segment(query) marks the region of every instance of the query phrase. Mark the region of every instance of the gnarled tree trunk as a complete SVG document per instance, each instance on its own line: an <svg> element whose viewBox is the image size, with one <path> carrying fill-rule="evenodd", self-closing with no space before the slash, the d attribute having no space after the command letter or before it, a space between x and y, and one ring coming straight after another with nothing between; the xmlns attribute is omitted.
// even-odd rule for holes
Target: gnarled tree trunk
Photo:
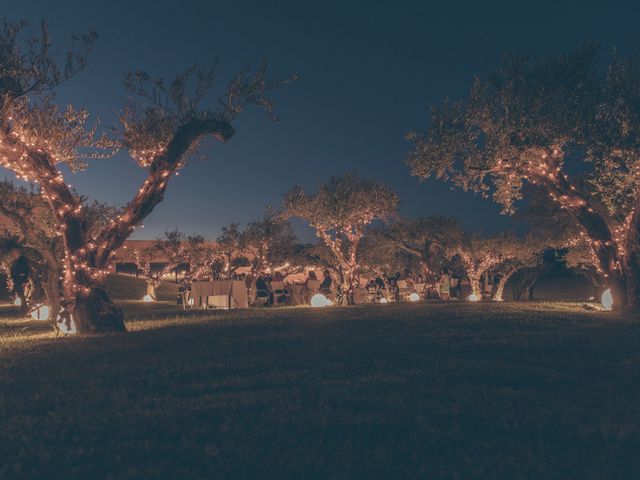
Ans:
<svg viewBox="0 0 640 480"><path fill-rule="evenodd" d="M480 285L480 281L481 275L476 272L470 273L468 271L469 282L470 280L470 285L472 293L478 300L482 298L482 294Z"/></svg>
<svg viewBox="0 0 640 480"><path fill-rule="evenodd" d="M46 272L46 279L43 285L50 313L49 320L52 324L56 322L61 308L60 302L62 295L59 278L60 273L59 269L49 266Z"/></svg>
<svg viewBox="0 0 640 480"><path fill-rule="evenodd" d="M509 270L505 275L501 276L499 280L492 300L494 301L503 302L503 297L504 289L508 281L513 274L516 273L517 269Z"/></svg>
<svg viewBox="0 0 640 480"><path fill-rule="evenodd" d="M75 301L75 306L73 310L73 320L78 333L89 334L93 333L116 332L121 332L126 331L122 309L116 306L104 288L100 287L91 287L89 293L80 292L76 294Z"/></svg>

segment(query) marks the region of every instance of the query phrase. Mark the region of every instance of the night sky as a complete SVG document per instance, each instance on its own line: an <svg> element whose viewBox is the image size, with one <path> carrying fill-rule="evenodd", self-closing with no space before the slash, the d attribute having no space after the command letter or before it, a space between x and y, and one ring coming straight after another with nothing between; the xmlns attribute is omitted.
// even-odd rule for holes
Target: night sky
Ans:
<svg viewBox="0 0 640 480"><path fill-rule="evenodd" d="M410 175L403 161L410 146L404 139L405 131L424 128L426 108L448 96L457 99L465 94L475 75L487 72L505 51L565 52L590 39L601 42L605 54L615 47L624 54L640 46L639 7L601 2L599 7L586 7L580 2L531 2L529 7L505 1L500 7L479 7L477 2L451 2L447 8L434 8L423 2L303 2L259 2L90 0L3 2L1 14L12 20L48 21L55 40L95 28L100 36L87 69L59 90L58 100L86 107L108 126L114 124L123 99L122 73L132 68L170 77L192 63L206 64L220 57L220 89L241 66L269 57L273 73L282 76L294 72L300 75L300 81L277 93L279 122L275 123L254 109L243 114L235 124L238 134L226 145L217 144L206 150L210 159L193 161L170 185L164 202L154 211L134 238L152 238L170 227L215 238L223 225L236 221L243 223L261 216L266 205L280 206L281 194L297 184L312 189L321 179L350 170L385 181L401 195L401 214L419 216L438 212L460 218L467 227L489 232L510 226L511 220L500 215L498 206L434 180L422 184ZM115 159L94 161L86 171L67 178L82 193L104 201L123 203L132 197L146 174L124 155Z"/></svg>

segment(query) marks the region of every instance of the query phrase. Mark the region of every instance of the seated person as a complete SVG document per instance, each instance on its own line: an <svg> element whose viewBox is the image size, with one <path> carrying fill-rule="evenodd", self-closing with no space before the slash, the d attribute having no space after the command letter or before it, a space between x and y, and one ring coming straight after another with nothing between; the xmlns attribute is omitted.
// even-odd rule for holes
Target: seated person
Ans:
<svg viewBox="0 0 640 480"><path fill-rule="evenodd" d="M318 280L315 271L312 270L308 272L308 276L304 283L305 288L314 290L318 289L321 282Z"/></svg>
<svg viewBox="0 0 640 480"><path fill-rule="evenodd" d="M320 285L320 292L326 296L331 293L332 279L329 271L325 270L323 274L324 278L321 284Z"/></svg>
<svg viewBox="0 0 640 480"><path fill-rule="evenodd" d="M267 298L267 304L269 307L272 303L273 297L272 292L270 288L269 283L265 277L259 276L255 283L256 289L256 298Z"/></svg>
<svg viewBox="0 0 640 480"><path fill-rule="evenodd" d="M449 300L451 287L450 286L451 281L451 277L448 269L444 268L443 267L441 276L439 282L439 288L440 298L444 300Z"/></svg>

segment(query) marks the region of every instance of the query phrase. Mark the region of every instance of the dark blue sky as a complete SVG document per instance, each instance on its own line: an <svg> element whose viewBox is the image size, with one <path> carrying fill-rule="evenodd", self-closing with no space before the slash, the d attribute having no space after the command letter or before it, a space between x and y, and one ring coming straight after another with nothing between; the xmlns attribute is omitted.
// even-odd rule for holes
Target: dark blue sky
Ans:
<svg viewBox="0 0 640 480"><path fill-rule="evenodd" d="M9 19L48 20L55 39L94 27L100 36L88 68L60 91L59 100L85 106L108 125L113 124L122 99L122 72L134 68L169 77L192 63L207 63L220 56L221 85L242 66L267 55L275 74L299 73L300 81L278 93L280 123L271 123L265 115L252 110L236 122L237 134L228 145L215 144L207 161L195 160L172 181L165 200L147 220L137 237L153 237L170 227L214 237L230 221L246 222L260 216L267 204L279 206L281 194L296 184L312 189L321 178L355 169L361 174L381 179L397 190L402 199L401 212L412 217L438 212L459 217L467 227L489 231L510 226L510 219L500 216L498 206L435 181L420 183L410 175L403 162L409 146L403 138L406 130L423 128L428 106L448 96L456 98L465 94L475 74L482 74L495 65L504 51L568 51L590 38L601 42L605 52L616 46L624 52L640 47L639 6L608 2L590 8L582 2L530 2L529 6L508 2L489 7L478 7L479 2L449 2L447 7L434 8L425 2L302 1L278 2L84 0L3 2L1 14ZM81 192L104 201L124 203L135 193L145 173L125 157L92 163L87 171L69 177L70 182Z"/></svg>

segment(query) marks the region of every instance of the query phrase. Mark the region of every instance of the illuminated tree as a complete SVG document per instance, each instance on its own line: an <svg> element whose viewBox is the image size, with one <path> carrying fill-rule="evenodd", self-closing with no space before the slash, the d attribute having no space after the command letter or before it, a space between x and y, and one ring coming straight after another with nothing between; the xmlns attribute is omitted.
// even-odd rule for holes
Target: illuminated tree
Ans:
<svg viewBox="0 0 640 480"><path fill-rule="evenodd" d="M403 252L416 258L419 262L421 272L430 285L435 286L439 272L449 260L452 252L460 245L463 235L462 228L456 219L435 214L428 217L412 219L401 219L388 225L380 230L383 236L389 239Z"/></svg>
<svg viewBox="0 0 640 480"><path fill-rule="evenodd" d="M6 234L15 239L14 243L28 259L37 274L31 278L41 283L47 298L52 320L56 318L59 311L62 285L64 247L61 236L57 232L51 211L48 204L37 188L32 187L19 186L8 180L0 181L0 212L11 221ZM118 211L116 207L97 201L89 202L85 197L77 196L78 200L83 206L88 227L91 232L96 232L103 228Z"/></svg>
<svg viewBox="0 0 640 480"><path fill-rule="evenodd" d="M594 287L603 287L606 283L606 278L599 267L599 260L591 246L591 242L578 225L576 225L571 215L557 203L539 190L530 193L530 200L526 208L519 211L516 215L529 222L535 229L535 236L546 241L545 247L554 249L556 253L556 260L562 260L566 266L589 280ZM526 274L519 276L518 280L523 284L519 286L519 295L526 288L530 295L539 275L548 271L548 266L540 265L540 268L530 268Z"/></svg>
<svg viewBox="0 0 640 480"><path fill-rule="evenodd" d="M133 95L123 108L115 141L97 133L97 126L88 126L88 111L70 106L63 110L52 101L51 90L82 69L95 38L93 33L78 37L66 56L64 65L56 64L46 27L32 39L23 37L24 23L5 23L0 32L0 166L15 172L18 177L37 183L53 214L53 222L63 242L64 296L79 333L125 330L122 311L116 307L103 287L110 256L163 199L169 181L187 162L204 139L211 138L225 142L234 135L233 120L251 103L272 114L275 104L264 94L286 82L272 81L267 78L267 66L265 62L253 73L244 69L230 82L214 108L201 107L213 86L215 68L190 67L169 83L142 72L129 72L125 78L125 86ZM89 230L84 207L66 183L60 165L76 171L86 166L83 159L111 155L118 148L126 149L134 161L149 173L133 198L109 224L94 235Z"/></svg>
<svg viewBox="0 0 640 480"><path fill-rule="evenodd" d="M515 238L512 233L506 232L494 237L483 237L477 234L471 235L463 239L455 248L454 252L460 260L464 267L468 276L473 295L482 298L481 283L482 275L487 275L490 271L502 263L512 258L515 253L516 248Z"/></svg>
<svg viewBox="0 0 640 480"><path fill-rule="evenodd" d="M533 185L541 189L570 215L596 256L598 270L614 291L614 304L636 307L638 300L638 228L640 224L639 194L640 168L640 62L638 56L624 58L615 55L606 63L600 61L596 47L589 45L572 54L555 57L528 55L510 55L505 57L500 67L485 78L476 80L467 98L457 102L448 102L432 109L426 133L407 135L415 147L407 159L412 173L421 178L433 176L450 181L463 188L490 195L509 213L514 212L514 203L522 198L524 185ZM570 181L567 169L582 170L582 174ZM577 168L571 166L576 163L583 163Z"/></svg>
<svg viewBox="0 0 640 480"><path fill-rule="evenodd" d="M200 278L203 276L211 276L213 273L214 265L219 258L219 253L215 245L211 242L207 242L203 236L199 235L188 235L184 242L184 259L181 263L188 264L190 273L192 278Z"/></svg>
<svg viewBox="0 0 640 480"><path fill-rule="evenodd" d="M366 227L376 220L384 220L395 214L399 200L397 194L387 187L377 181L359 178L354 173L333 177L326 183L320 183L316 193L309 195L298 186L284 195L284 216L289 217L299 217L307 221L316 232L317 236L327 245L333 254L337 263L338 279L343 292L350 292L355 284L358 268L358 248Z"/></svg>
<svg viewBox="0 0 640 480"><path fill-rule="evenodd" d="M243 243L242 232L239 227L239 223L232 223L223 227L221 235L216 240L217 246L215 256L217 260L222 262L222 266L221 277L229 278L234 274L236 269L241 266L248 265L248 262L243 254Z"/></svg>
<svg viewBox="0 0 640 480"><path fill-rule="evenodd" d="M534 268L543 262L545 249L550 246L544 237L530 235L520 238L513 235L506 235L501 238L500 242L501 254L504 259L493 271L498 274L498 282L495 289L492 301L503 301L503 297L504 289L508 281L519 271L526 268Z"/></svg>
<svg viewBox="0 0 640 480"><path fill-rule="evenodd" d="M5 238L14 238L13 242L8 242L20 250L27 257L34 272L33 278L42 277L44 281L42 286L49 301L52 315L57 315L59 308L59 300L61 296L60 279L62 272L62 266L60 258L63 252L61 239L53 226L51 211L46 203L36 190L18 186L9 180L0 181L0 212L11 221L9 229L5 234ZM40 272L38 276L35 271Z"/></svg>
<svg viewBox="0 0 640 480"><path fill-rule="evenodd" d="M269 274L275 271L285 271L289 269L291 257L297 244L297 239L289 222L285 221L274 212L268 211L261 219L250 222L240 236L241 251L250 258L252 274Z"/></svg>
<svg viewBox="0 0 640 480"><path fill-rule="evenodd" d="M134 256L136 266L142 274L147 284L147 293L153 300L157 300L156 289L161 283L163 278L175 270L179 265L187 260L187 237L177 229L169 231L165 231L163 235L155 240L152 246L141 251L135 249ZM158 258L162 258L161 268L153 268L153 265Z"/></svg>
<svg viewBox="0 0 640 480"><path fill-rule="evenodd" d="M422 266L419 258L406 252L399 248L397 244L384 234L381 229L373 229L365 234L360 242L359 251L359 274L368 276L369 278L389 276L397 272L402 272L407 270L416 271L421 271Z"/></svg>
<svg viewBox="0 0 640 480"><path fill-rule="evenodd" d="M292 273L301 272L307 270L322 271L323 273L328 272L330 276L334 281L338 281L341 277L341 270L333 252L324 242L314 244L302 244L297 246L291 258L290 262L293 268ZM343 295L342 291L339 287L336 291L336 302L340 304L343 302Z"/></svg>

